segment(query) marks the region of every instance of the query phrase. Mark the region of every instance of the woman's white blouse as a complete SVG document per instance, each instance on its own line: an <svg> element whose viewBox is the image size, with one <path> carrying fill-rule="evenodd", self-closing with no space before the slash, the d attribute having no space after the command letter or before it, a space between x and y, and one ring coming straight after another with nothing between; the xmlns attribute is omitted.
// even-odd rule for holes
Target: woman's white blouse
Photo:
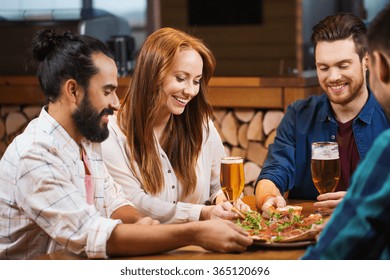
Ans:
<svg viewBox="0 0 390 280"><path fill-rule="evenodd" d="M110 134L108 139L102 143L103 159L113 179L122 186L127 197L141 213L154 219L158 220L162 223L178 223L199 220L200 212L206 201L213 201L221 192L219 177L220 171L220 161L224 154L224 148L220 137L212 121L209 121L209 135L207 135L206 128L204 128L204 137L202 146L196 167L197 179L197 184L194 193L190 195L183 200L179 201L181 195L182 189L174 172L170 162L166 154L158 144L160 158L162 169L164 174L165 186L161 193L154 196L146 192L140 182L131 170L129 159L126 147L126 137L119 128L115 116L110 116L109 123ZM134 171L139 175L139 170Z"/></svg>

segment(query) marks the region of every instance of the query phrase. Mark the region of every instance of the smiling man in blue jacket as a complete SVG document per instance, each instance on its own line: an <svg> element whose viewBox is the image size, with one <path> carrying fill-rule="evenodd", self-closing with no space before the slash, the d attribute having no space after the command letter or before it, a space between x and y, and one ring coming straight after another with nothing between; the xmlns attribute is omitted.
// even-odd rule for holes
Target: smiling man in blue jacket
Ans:
<svg viewBox="0 0 390 280"><path fill-rule="evenodd" d="M323 212L331 213L337 205L343 198L350 183L350 178L359 163L365 156L377 136L383 131L389 127L389 123L381 107L366 85L366 74L368 67L368 60L366 26L361 19L352 14L341 13L336 15L329 16L314 26L312 36L315 49L315 61L319 82L325 94L298 101L289 106L278 128L274 144L270 145L269 153L257 182L256 191L257 206L266 213L271 204L276 207L285 207L286 202L282 195L289 191L289 198L302 199L318 199L314 206ZM312 181L310 169L311 155L311 143L318 141L327 141L338 142L341 165L341 176L335 192L319 195Z"/></svg>
<svg viewBox="0 0 390 280"><path fill-rule="evenodd" d="M315 247L309 248L303 259L390 259L390 165L390 130L388 129L377 138L365 158L359 166L353 176L351 185L345 197L336 209L321 235ZM369 51L370 84L379 102L383 107L389 120L390 117L390 5L380 13L376 17L371 25L368 33Z"/></svg>

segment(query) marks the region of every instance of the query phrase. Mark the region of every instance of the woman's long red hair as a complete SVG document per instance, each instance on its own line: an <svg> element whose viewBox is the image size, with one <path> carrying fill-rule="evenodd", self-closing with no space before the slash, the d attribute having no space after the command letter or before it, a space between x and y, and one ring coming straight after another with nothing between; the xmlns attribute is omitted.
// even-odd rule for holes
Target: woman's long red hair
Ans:
<svg viewBox="0 0 390 280"><path fill-rule="evenodd" d="M137 59L134 71L127 94L118 113L118 123L127 138L128 152L133 172L138 169L140 174L140 180L145 191L153 195L160 193L164 187L164 177L156 141L153 130L157 115L159 102L161 98L161 89L163 80L172 70L175 54L181 50L191 48L199 53L203 61L203 70L199 93L188 103L182 115L171 115L162 137L161 146L166 153L171 163L175 173L182 187L182 199L194 192L197 183L196 170L196 165L203 141L203 129L205 125L208 133L208 121L212 114L212 108L207 99L207 86L215 67L215 59L211 51L198 39L184 32L170 28L162 28L150 35L144 43Z"/></svg>

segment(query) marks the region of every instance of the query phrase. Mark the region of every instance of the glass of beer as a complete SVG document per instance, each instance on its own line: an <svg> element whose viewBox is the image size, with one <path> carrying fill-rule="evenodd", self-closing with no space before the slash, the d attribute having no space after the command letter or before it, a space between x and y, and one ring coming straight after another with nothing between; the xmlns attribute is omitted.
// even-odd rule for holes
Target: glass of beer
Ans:
<svg viewBox="0 0 390 280"><path fill-rule="evenodd" d="M243 157L223 157L221 160L221 169L220 176L221 188L227 199L230 203L231 202L234 207L237 200L243 191L245 182L244 178Z"/></svg>
<svg viewBox="0 0 390 280"><path fill-rule="evenodd" d="M340 176L340 163L338 146L337 142L313 142L312 145L311 168L311 173L313 182L317 190L321 194L334 191L338 183Z"/></svg>

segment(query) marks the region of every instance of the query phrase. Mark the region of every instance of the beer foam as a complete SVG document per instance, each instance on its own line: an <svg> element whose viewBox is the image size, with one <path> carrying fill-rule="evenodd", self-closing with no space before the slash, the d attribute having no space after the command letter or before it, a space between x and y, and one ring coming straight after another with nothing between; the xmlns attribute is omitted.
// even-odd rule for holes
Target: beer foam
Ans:
<svg viewBox="0 0 390 280"><path fill-rule="evenodd" d="M339 154L337 142L336 144L335 142L333 146L332 143L328 142L318 142L316 146L313 142L312 149L312 159L321 160L332 160L337 159L339 158Z"/></svg>
<svg viewBox="0 0 390 280"><path fill-rule="evenodd" d="M326 156L322 155L316 155L311 158L314 160L334 160L339 159L339 155Z"/></svg>
<svg viewBox="0 0 390 280"><path fill-rule="evenodd" d="M221 163L228 164L232 164L243 163L243 158L241 157L225 157L221 159Z"/></svg>

